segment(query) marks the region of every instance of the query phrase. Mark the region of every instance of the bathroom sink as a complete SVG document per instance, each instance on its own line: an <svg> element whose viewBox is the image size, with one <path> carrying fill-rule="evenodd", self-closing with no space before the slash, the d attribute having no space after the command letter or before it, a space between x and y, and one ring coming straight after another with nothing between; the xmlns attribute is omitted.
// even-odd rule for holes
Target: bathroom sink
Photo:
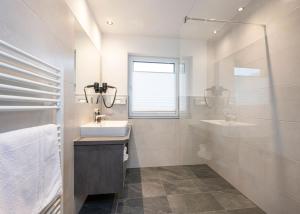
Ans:
<svg viewBox="0 0 300 214"><path fill-rule="evenodd" d="M94 123L96 122L86 124L80 126L80 133L82 137L87 137L108 136L114 137L114 136L118 137L125 136L128 134L129 127L128 126L128 121L112 121L104 120L99 123Z"/></svg>
<svg viewBox="0 0 300 214"><path fill-rule="evenodd" d="M254 124L247 123L235 121L218 120L217 120L201 120L201 122L208 123L214 125L223 126L227 127L225 126L231 126L229 127L235 126L239 127L244 126L254 126Z"/></svg>

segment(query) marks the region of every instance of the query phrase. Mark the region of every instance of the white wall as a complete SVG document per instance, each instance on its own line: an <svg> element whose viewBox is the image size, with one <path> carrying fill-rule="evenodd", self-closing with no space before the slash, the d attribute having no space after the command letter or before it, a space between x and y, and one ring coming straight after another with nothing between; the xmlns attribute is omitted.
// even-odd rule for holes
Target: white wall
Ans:
<svg viewBox="0 0 300 214"><path fill-rule="evenodd" d="M193 57L193 62L191 66L191 71L186 71L189 73L188 84L191 85L189 93L183 96L199 95L206 86L206 43L200 40L183 40L171 38L145 37L103 34L102 65L102 80L106 81L110 84L118 87L118 94L128 96L127 88L128 72L128 54L132 54L150 56L173 57ZM200 146L199 137L195 128L191 126L191 118L183 119L138 119L132 120L133 124L133 129L132 138L130 144L130 152L129 167L139 167L173 165L196 164L202 163L203 159L199 157L198 153ZM106 110L103 108L104 113L109 114L110 119L127 119L128 115L127 105L116 105L112 110ZM199 108L193 106L190 96L187 100L192 103L191 107L198 112Z"/></svg>
<svg viewBox="0 0 300 214"><path fill-rule="evenodd" d="M188 89L189 89L186 95L187 96L203 96L204 90L206 88L207 82L207 47L206 41L200 40L194 40L180 39L180 55L182 59L188 58L192 57L192 63L191 67L186 71L191 73L188 74Z"/></svg>
<svg viewBox="0 0 300 214"><path fill-rule="evenodd" d="M92 106L82 105L75 104L75 90L74 86L75 80L74 61L74 57L73 53L75 45L75 18L64 1L56 0L1 0L0 15L0 39L5 41L53 65L63 69L64 75L64 152L64 173L63 171L64 179L63 183L64 191L63 201L64 203L64 213L69 214L74 213L73 172L74 167L73 156L73 140L79 136L79 125L84 122L90 120L92 116ZM0 113L0 132L49 123L53 123L53 112L48 112L41 111L37 112Z"/></svg>
<svg viewBox="0 0 300 214"><path fill-rule="evenodd" d="M188 95L195 96L202 94L203 90L206 86L206 42L201 40L188 40L172 38L149 37L137 36L116 35L112 34L103 34L102 65L102 75L103 81L106 81L110 84L117 86L120 95L127 95L128 59L128 54L132 54L150 56L173 57L193 57L193 61L191 78L191 82L189 82L191 90Z"/></svg>
<svg viewBox="0 0 300 214"><path fill-rule="evenodd" d="M91 40L99 51L101 51L101 32L96 22L92 13L89 8L87 3L86 0L65 0L69 7L80 24Z"/></svg>

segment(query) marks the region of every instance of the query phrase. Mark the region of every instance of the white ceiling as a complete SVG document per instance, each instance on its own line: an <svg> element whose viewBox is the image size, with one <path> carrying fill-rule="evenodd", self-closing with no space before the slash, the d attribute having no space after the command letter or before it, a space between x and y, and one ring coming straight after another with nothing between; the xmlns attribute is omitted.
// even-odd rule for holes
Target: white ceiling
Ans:
<svg viewBox="0 0 300 214"><path fill-rule="evenodd" d="M132 35L154 36L184 38L208 38L212 35L212 31L221 27L222 26L210 23L192 22L185 24L183 22L185 16L210 18L221 19L231 19L238 13L237 8L245 6L252 0L87 0L91 10L94 14L100 28L103 33L108 33ZM112 20L115 25L107 25L106 20Z"/></svg>

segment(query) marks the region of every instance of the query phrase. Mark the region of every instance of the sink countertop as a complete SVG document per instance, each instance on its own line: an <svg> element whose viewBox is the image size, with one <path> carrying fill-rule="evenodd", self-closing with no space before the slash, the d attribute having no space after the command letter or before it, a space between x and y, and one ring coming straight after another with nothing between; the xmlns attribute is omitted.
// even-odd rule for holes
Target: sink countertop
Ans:
<svg viewBox="0 0 300 214"><path fill-rule="evenodd" d="M121 121L107 120L103 120L99 123L92 122L90 123L79 126L82 127L98 128L100 127L104 128L109 127L127 127L129 123L127 122L129 121Z"/></svg>
<svg viewBox="0 0 300 214"><path fill-rule="evenodd" d="M240 127L251 126L255 126L255 124L248 123L235 121L218 120L199 120L202 122L214 125L222 126L227 127Z"/></svg>
<svg viewBox="0 0 300 214"><path fill-rule="evenodd" d="M129 126L128 132L126 136L108 136L90 137L79 137L78 139L74 140L74 146L78 146L97 145L103 145L122 144L126 144L128 141L130 137L131 131L131 127L129 124L128 128Z"/></svg>

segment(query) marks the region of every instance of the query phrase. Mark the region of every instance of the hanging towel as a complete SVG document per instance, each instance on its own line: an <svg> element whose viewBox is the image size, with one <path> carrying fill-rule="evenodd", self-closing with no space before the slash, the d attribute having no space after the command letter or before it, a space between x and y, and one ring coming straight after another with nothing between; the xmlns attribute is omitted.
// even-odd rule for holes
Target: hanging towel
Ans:
<svg viewBox="0 0 300 214"><path fill-rule="evenodd" d="M56 196L61 194L62 181L58 143L57 130L57 126L53 124L18 130L0 134L0 213L11 214L37 214L55 198Z"/></svg>

